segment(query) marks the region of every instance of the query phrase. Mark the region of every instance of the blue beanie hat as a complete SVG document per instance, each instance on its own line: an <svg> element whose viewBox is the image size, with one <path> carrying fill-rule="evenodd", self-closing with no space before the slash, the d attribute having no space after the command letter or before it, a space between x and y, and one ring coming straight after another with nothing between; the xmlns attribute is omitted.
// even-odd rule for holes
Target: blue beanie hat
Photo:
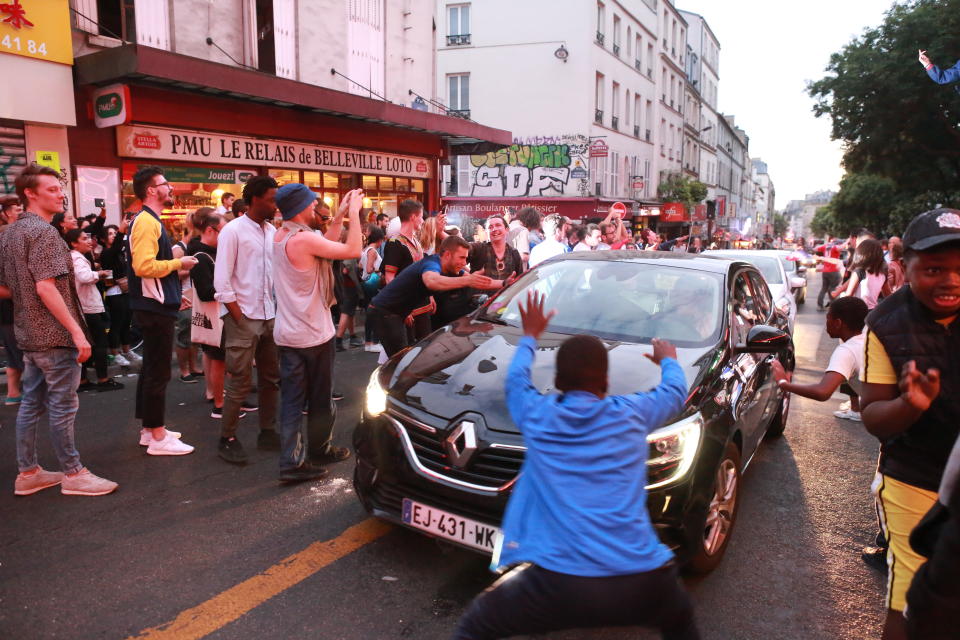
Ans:
<svg viewBox="0 0 960 640"><path fill-rule="evenodd" d="M282 186L277 190L275 200L276 204L279 209L284 220L289 220L299 214L318 198L318 194L311 190L303 184L299 183L289 183Z"/></svg>

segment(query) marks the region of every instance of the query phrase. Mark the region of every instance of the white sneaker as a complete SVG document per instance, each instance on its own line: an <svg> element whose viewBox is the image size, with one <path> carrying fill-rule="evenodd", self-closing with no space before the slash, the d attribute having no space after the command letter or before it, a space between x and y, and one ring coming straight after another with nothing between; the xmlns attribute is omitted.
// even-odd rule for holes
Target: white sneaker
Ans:
<svg viewBox="0 0 960 640"><path fill-rule="evenodd" d="M152 431L149 429L141 429L140 434L140 440L139 442L140 446L149 446L153 441ZM167 429L167 434L177 439L181 439L181 433Z"/></svg>
<svg viewBox="0 0 960 640"><path fill-rule="evenodd" d="M134 352L133 351L129 351L122 354L129 362L134 363L142 363L142 357Z"/></svg>
<svg viewBox="0 0 960 640"><path fill-rule="evenodd" d="M857 422L862 422L860 413L850 410L845 411L835 411L834 414L836 418L845 419Z"/></svg>
<svg viewBox="0 0 960 640"><path fill-rule="evenodd" d="M113 364L123 367L128 367L131 365L130 361L126 359L123 355L119 354L114 355Z"/></svg>
<svg viewBox="0 0 960 640"><path fill-rule="evenodd" d="M149 445L146 452L151 455L185 455L194 452L194 447L182 442L182 441L168 434L164 439L159 441L153 440Z"/></svg>
<svg viewBox="0 0 960 640"><path fill-rule="evenodd" d="M847 401L841 403L838 408L840 412L849 411L851 407L851 403L848 399Z"/></svg>

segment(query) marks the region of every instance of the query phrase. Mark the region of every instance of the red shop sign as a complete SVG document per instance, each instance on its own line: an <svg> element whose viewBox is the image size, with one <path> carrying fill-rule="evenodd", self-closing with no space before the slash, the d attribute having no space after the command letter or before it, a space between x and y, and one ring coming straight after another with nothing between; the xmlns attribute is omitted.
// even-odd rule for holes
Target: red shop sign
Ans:
<svg viewBox="0 0 960 640"><path fill-rule="evenodd" d="M663 205L660 219L664 222L683 222L689 219L687 215L686 207L681 203L673 202L675 203L667 203Z"/></svg>

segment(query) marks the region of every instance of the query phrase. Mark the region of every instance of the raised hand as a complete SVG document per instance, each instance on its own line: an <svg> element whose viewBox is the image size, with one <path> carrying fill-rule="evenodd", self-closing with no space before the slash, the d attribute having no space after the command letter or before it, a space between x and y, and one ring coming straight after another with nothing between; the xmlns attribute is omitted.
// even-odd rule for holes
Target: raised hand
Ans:
<svg viewBox="0 0 960 640"><path fill-rule="evenodd" d="M554 310L544 313L544 296L536 291L529 291L527 298L527 304L526 309L521 302L518 306L522 323L524 334L537 339L546 329L551 319L557 312Z"/></svg>
<svg viewBox="0 0 960 640"><path fill-rule="evenodd" d="M923 373L917 368L915 360L911 360L904 365L898 385L904 402L913 408L922 412L927 410L939 394L940 390L940 373L938 369L932 368Z"/></svg>
<svg viewBox="0 0 960 640"><path fill-rule="evenodd" d="M931 65L932 63L928 56L926 55L926 51L922 50L918 50L918 59L921 65L925 67L925 68Z"/></svg>
<svg viewBox="0 0 960 640"><path fill-rule="evenodd" d="M677 359L677 354L675 346L671 343L669 341L656 338L652 340L653 352L652 354L645 354L643 355L655 363L659 366L664 358L670 358Z"/></svg>

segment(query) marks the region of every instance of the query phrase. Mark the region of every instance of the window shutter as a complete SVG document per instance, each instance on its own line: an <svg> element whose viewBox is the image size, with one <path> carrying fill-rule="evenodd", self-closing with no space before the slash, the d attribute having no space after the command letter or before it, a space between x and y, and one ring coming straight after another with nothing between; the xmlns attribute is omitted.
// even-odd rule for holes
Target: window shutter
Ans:
<svg viewBox="0 0 960 640"><path fill-rule="evenodd" d="M136 0L135 9L135 15L137 38L138 44L165 50L169 50L170 46L169 39L169 23L168 4L167 0Z"/></svg>
<svg viewBox="0 0 960 640"><path fill-rule="evenodd" d="M24 131L22 122L0 119L0 196L15 192L14 184L16 178L25 166L27 161Z"/></svg>
<svg viewBox="0 0 960 640"><path fill-rule="evenodd" d="M281 77L296 79L296 28L294 0L273 0L274 20L275 53L276 75Z"/></svg>
<svg viewBox="0 0 960 640"><path fill-rule="evenodd" d="M471 164L469 155L457 156L457 173L458 195L462 195L467 196L471 195L472 188L471 179Z"/></svg>
<svg viewBox="0 0 960 640"><path fill-rule="evenodd" d="M74 15L77 29L95 35L99 33L99 29L96 23L98 19L98 12L96 0L73 0L73 5L78 13ZM77 14L81 14L86 17L84 18Z"/></svg>

